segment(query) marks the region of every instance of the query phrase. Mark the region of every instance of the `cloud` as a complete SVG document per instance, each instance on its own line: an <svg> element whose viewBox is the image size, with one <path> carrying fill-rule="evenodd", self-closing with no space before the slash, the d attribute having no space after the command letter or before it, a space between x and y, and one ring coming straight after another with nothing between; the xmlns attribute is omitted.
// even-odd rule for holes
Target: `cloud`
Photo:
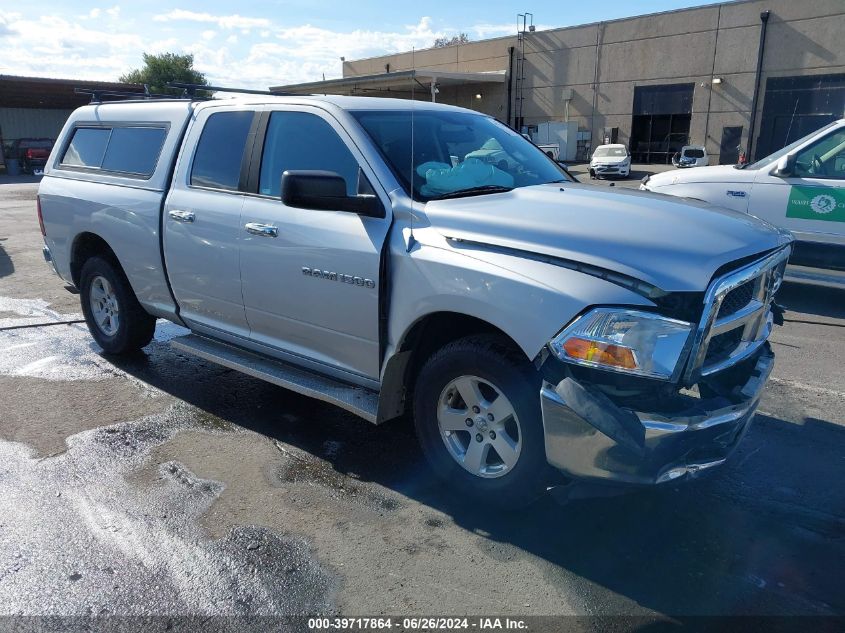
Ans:
<svg viewBox="0 0 845 633"><path fill-rule="evenodd" d="M466 32L474 39L510 34L512 27L486 23L458 28L440 28L431 17L423 17L416 23L392 30L365 29L333 30L308 24L293 26L274 22L268 19L175 10L157 17L158 24L144 31L123 20L103 19L120 13L120 5L101 11L98 21L85 16L65 17L55 14L33 14L32 19L9 13L0 15L0 37L3 43L0 72L37 76L111 80L142 64L142 53L193 53L195 69L205 74L211 83L257 88L339 77L342 73L340 58L356 59L431 47L435 38Z"/></svg>
<svg viewBox="0 0 845 633"><path fill-rule="evenodd" d="M476 39L486 39L512 35L516 35L516 27L512 24L491 24L486 23L474 25L467 30L468 34Z"/></svg>
<svg viewBox="0 0 845 633"><path fill-rule="evenodd" d="M96 19L100 16L101 12L101 8L94 8L89 12L88 17L92 19Z"/></svg>
<svg viewBox="0 0 845 633"><path fill-rule="evenodd" d="M158 22L181 21L208 23L212 23L217 24L219 28L228 29L245 29L266 27L270 25L270 20L263 18L256 18L244 17L236 14L232 15L214 15L207 13L201 13L179 9L175 9L167 13L153 16L153 20Z"/></svg>
<svg viewBox="0 0 845 633"><path fill-rule="evenodd" d="M127 31L121 32L109 29L99 29L54 15L42 15L36 19L23 19L18 16L7 26L14 32L4 40L3 55L0 61L4 71L22 75L114 80L125 71L140 64L140 52L147 50L144 40L139 34Z"/></svg>
<svg viewBox="0 0 845 633"><path fill-rule="evenodd" d="M118 4L106 10L107 15L108 14L111 19L116 19L120 16L121 8Z"/></svg>
<svg viewBox="0 0 845 633"><path fill-rule="evenodd" d="M19 14L8 14L4 15L0 14L0 38L16 35L17 31L12 27L12 23L20 17Z"/></svg>

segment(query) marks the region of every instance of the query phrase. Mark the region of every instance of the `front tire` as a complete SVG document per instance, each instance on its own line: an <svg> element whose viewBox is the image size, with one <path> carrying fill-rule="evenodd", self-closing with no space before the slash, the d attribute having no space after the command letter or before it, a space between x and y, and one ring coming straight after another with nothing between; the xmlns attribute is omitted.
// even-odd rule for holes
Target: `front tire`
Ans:
<svg viewBox="0 0 845 633"><path fill-rule="evenodd" d="M113 262L101 257L92 257L86 261L81 270L81 283L80 293L82 310L89 330L94 339L107 354L124 354L136 351L148 344L153 336L155 328L155 318L148 314L140 305L123 271Z"/></svg>
<svg viewBox="0 0 845 633"><path fill-rule="evenodd" d="M463 496L479 504L515 509L528 505L543 492L550 470L546 460L539 399L540 381L536 371L517 350L497 336L470 336L449 344L436 353L425 363L417 379L414 395L414 418L417 435L424 453L437 476Z"/></svg>

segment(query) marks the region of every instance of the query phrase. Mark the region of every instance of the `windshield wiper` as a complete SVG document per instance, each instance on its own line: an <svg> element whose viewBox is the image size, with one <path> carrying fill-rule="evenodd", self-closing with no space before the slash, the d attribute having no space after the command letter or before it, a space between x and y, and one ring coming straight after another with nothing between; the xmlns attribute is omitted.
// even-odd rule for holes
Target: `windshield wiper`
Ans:
<svg viewBox="0 0 845 633"><path fill-rule="evenodd" d="M509 192L513 190L513 187L509 187L498 185L483 185L465 189L449 192L432 197L430 200L439 200L452 198L456 198L493 193Z"/></svg>

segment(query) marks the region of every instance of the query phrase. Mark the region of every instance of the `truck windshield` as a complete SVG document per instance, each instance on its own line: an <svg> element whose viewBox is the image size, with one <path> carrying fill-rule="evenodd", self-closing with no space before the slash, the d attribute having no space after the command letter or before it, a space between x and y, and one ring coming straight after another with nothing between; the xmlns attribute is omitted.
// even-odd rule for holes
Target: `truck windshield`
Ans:
<svg viewBox="0 0 845 633"><path fill-rule="evenodd" d="M789 153L794 149L802 145L814 137L822 134L839 123L837 122L833 122L799 139L777 151L753 163L747 165L743 168L751 170L762 169L774 163L783 156Z"/></svg>
<svg viewBox="0 0 845 633"><path fill-rule="evenodd" d="M622 157L627 156L627 150L623 147L598 147L595 151L593 157Z"/></svg>
<svg viewBox="0 0 845 633"><path fill-rule="evenodd" d="M407 192L416 200L423 202L441 198L488 194L534 185L571 180L562 169L541 150L516 132L487 116L466 112L420 110L413 112L413 129L411 124L412 114L410 110L384 111L351 111L351 113L372 139L385 160Z"/></svg>

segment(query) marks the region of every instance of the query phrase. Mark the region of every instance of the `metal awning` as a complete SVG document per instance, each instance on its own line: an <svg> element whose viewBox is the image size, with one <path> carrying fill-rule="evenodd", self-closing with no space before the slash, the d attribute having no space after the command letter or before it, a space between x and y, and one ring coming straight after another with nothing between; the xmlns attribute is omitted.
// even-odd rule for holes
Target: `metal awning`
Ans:
<svg viewBox="0 0 845 633"><path fill-rule="evenodd" d="M503 84L506 79L505 71L481 72L447 72L434 69L416 69L369 75L357 76L297 84L271 87L269 91L282 93L297 94L364 95L370 93L411 92L412 88L428 91L432 101L436 101L437 87L479 84Z"/></svg>
<svg viewBox="0 0 845 633"><path fill-rule="evenodd" d="M144 85L112 82L32 77L5 75L0 75L0 107L23 108L75 109L92 101L90 94L75 94L75 88L86 88L104 90L117 90L137 92L143 96Z"/></svg>

